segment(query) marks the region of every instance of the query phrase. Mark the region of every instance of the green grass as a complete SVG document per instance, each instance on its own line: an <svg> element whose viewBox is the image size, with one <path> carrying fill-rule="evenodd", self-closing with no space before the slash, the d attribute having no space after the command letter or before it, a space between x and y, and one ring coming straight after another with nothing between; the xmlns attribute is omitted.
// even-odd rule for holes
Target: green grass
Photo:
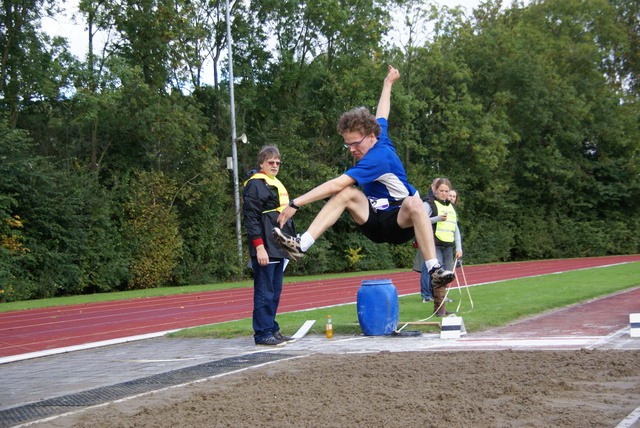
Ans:
<svg viewBox="0 0 640 428"><path fill-rule="evenodd" d="M574 271L558 274L553 274L483 285L469 288L474 307L472 310L466 288L462 290L452 289L449 294L456 302L447 304L447 310L455 310L461 301L459 313L463 318L467 331L479 331L506 324L517 319L617 292L640 285L640 261L615 266ZM351 304L300 312L278 313L277 320L284 334L293 334L307 320L317 320L312 330L323 335L326 316L332 315L334 335L340 335L361 333L358 323L356 304ZM251 318L241 320L192 328L173 333L170 337L202 337L225 338L252 335ZM419 293L412 295L400 297L400 328L404 323L423 320L429 316L433 310L433 303L422 303ZM426 332L438 332L440 327L408 325L405 330L420 330ZM428 320L436 322L441 319L435 317ZM416 289L420 286L416 280Z"/></svg>

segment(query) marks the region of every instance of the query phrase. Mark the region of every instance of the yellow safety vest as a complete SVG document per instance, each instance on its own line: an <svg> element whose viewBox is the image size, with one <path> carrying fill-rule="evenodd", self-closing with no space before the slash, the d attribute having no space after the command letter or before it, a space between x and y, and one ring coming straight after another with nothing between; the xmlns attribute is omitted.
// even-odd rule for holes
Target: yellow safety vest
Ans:
<svg viewBox="0 0 640 428"><path fill-rule="evenodd" d="M435 235L437 239L443 242L454 242L454 238L457 221L457 216L454 208L452 204L444 205L439 200L434 200L434 205L436 206L438 215L446 213L448 214L446 221L440 221L436 223Z"/></svg>
<svg viewBox="0 0 640 428"><path fill-rule="evenodd" d="M289 204L289 197L288 192L284 185L275 177L271 177L265 174L260 172L253 175L242 184L245 186L249 180L256 179L261 179L265 180L267 184L271 186L276 187L278 191L279 201L280 206L274 209L263 211L263 213L274 211L282 212Z"/></svg>

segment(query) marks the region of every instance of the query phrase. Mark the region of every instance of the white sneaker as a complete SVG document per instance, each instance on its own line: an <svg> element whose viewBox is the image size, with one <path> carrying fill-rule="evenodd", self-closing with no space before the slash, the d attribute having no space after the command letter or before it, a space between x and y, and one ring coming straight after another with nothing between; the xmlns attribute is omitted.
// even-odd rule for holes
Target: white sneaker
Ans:
<svg viewBox="0 0 640 428"><path fill-rule="evenodd" d="M293 260L297 262L301 259L304 253L301 249L301 244L300 246L301 239L299 234L294 237L284 233L277 227L273 229L274 238L281 246L289 256Z"/></svg>

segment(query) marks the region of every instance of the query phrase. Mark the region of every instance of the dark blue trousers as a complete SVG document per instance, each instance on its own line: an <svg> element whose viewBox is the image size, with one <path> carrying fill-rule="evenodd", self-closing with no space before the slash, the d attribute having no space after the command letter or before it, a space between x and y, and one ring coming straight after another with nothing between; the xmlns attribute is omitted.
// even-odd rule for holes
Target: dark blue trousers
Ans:
<svg viewBox="0 0 640 428"><path fill-rule="evenodd" d="M260 266L257 261L257 258L252 258L251 262L254 272L254 300L253 319L254 339L256 343L274 334L274 332L279 331L279 326L275 319L279 303L282 290L284 263L284 259L270 259L270 263L266 266Z"/></svg>

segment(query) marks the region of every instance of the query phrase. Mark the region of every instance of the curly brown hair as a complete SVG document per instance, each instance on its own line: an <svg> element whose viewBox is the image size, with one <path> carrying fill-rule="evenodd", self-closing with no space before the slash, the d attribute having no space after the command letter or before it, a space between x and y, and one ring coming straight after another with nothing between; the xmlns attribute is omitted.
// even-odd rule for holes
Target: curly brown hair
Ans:
<svg viewBox="0 0 640 428"><path fill-rule="evenodd" d="M374 115L370 113L366 107L358 107L343 114L340 118L337 125L337 130L340 135L344 135L347 132L358 132L363 135L367 135L373 132L376 137L380 135L381 131L381 128Z"/></svg>

